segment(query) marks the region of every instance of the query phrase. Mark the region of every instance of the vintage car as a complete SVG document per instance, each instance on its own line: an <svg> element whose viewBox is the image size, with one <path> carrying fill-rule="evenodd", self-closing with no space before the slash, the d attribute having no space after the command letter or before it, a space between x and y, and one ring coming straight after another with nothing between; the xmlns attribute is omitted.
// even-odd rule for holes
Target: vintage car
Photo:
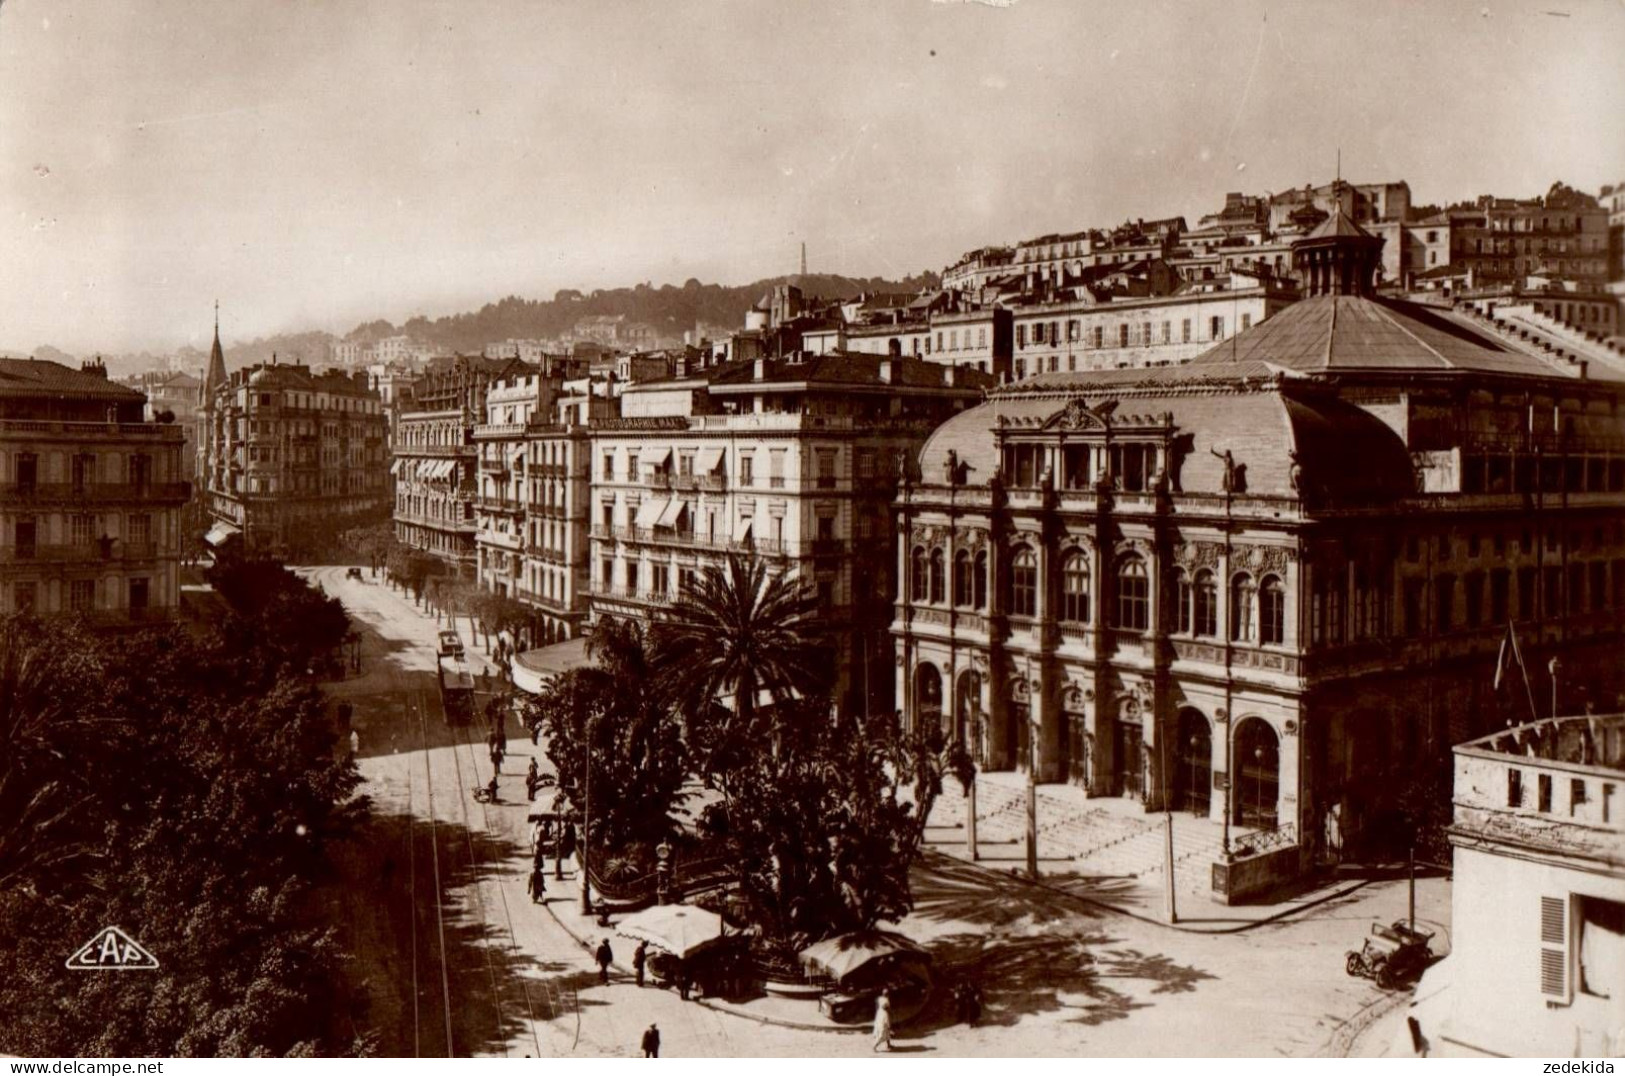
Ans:
<svg viewBox="0 0 1625 1076"><path fill-rule="evenodd" d="M1366 938L1361 949L1347 951L1345 968L1349 975L1366 977L1374 980L1382 989L1391 989L1414 980L1433 961L1429 943L1433 933L1418 930L1402 919L1390 925L1373 924L1371 935Z"/></svg>
<svg viewBox="0 0 1625 1076"><path fill-rule="evenodd" d="M361 567L351 566L346 573L346 578L358 581L365 581Z"/></svg>

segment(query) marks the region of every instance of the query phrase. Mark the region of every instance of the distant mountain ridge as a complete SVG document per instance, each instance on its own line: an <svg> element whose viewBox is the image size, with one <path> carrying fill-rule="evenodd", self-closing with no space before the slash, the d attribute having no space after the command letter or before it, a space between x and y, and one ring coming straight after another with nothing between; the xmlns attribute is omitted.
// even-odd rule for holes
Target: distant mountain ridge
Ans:
<svg viewBox="0 0 1625 1076"><path fill-rule="evenodd" d="M746 312L778 283L797 283L808 298L845 299L864 293L914 293L940 283L936 273L927 272L897 280L816 273L766 278L741 286L703 284L692 278L680 286L647 284L586 292L563 288L550 299L528 299L512 295L473 311L431 319L418 315L398 325L383 319L363 323L341 337L324 331L287 333L225 344L226 362L231 369L273 360L319 365L327 362L331 345L340 341L371 341L403 333L449 352L476 353L487 344L504 340L556 337L571 331L582 317L623 315L628 322L649 324L661 335L677 338L698 323L742 329ZM169 355L144 352L103 356L113 377L126 376L160 366ZM201 369L207 362L207 352L187 345L172 352L186 369ZM72 364L79 360L46 344L33 350L35 356Z"/></svg>

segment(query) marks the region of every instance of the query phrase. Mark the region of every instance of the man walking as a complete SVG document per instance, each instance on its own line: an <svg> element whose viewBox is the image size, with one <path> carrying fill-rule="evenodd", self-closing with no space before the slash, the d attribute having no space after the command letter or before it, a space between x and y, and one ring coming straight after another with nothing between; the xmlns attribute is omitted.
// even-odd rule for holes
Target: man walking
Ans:
<svg viewBox="0 0 1625 1076"><path fill-rule="evenodd" d="M632 961L637 986L641 988L645 982L645 970L647 962L647 942L640 940L633 954Z"/></svg>
<svg viewBox="0 0 1625 1076"><path fill-rule="evenodd" d="M659 1058L660 1035L657 1027L653 1022L643 1034L641 1045L644 1058Z"/></svg>
<svg viewBox="0 0 1625 1076"><path fill-rule="evenodd" d="M601 984L607 985L609 981L609 968L613 960L613 955L609 941L606 937L601 942L596 951L595 958L600 970L600 980Z"/></svg>

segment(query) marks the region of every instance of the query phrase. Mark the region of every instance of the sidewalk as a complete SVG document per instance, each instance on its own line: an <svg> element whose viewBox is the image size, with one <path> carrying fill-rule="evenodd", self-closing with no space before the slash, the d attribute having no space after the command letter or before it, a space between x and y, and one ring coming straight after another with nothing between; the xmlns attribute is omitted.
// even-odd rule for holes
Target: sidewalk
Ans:
<svg viewBox="0 0 1625 1076"><path fill-rule="evenodd" d="M1021 773L996 771L977 774L977 864L992 873L1007 875L1155 924L1199 933L1231 933L1306 913L1363 887L1365 879L1334 878L1272 903L1226 905L1213 896L1210 866L1222 856L1223 823L1181 812L1172 812L1175 923L1169 922L1165 876L1169 820L1162 812L1147 814L1139 800L1120 797L1090 798L1080 786L1044 783L1036 788L1038 880L1026 879L1026 782ZM970 863L965 834L966 800L957 781L947 780L933 810L926 834L927 848ZM1247 831L1232 826L1232 841Z"/></svg>

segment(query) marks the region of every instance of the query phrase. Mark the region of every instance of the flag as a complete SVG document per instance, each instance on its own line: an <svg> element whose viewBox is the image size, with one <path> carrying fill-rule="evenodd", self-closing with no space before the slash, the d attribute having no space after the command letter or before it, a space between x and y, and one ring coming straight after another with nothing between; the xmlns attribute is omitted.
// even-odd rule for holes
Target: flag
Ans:
<svg viewBox="0 0 1625 1076"><path fill-rule="evenodd" d="M1512 626L1509 620L1506 633L1501 642L1495 666L1493 682L1493 690L1499 691L1504 676L1506 672L1508 659L1512 652L1513 640Z"/></svg>

